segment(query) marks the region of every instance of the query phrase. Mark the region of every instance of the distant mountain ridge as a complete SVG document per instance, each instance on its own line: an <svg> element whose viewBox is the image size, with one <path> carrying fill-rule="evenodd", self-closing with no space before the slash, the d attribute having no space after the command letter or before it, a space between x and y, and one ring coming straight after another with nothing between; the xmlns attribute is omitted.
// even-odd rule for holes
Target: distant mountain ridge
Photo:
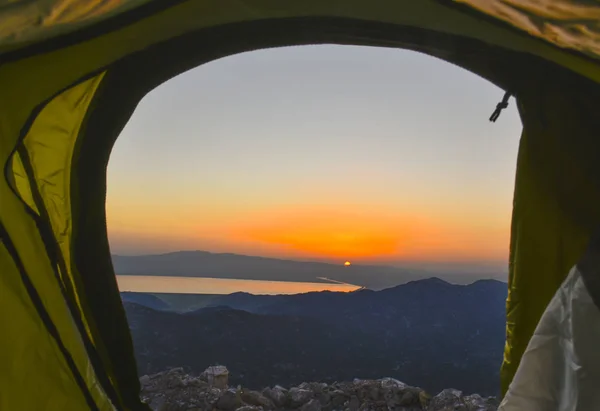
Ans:
<svg viewBox="0 0 600 411"><path fill-rule="evenodd" d="M455 285L439 279L433 278L412 282L380 291L364 290L348 293L321 292L293 295L263 296L240 293L212 298L208 307L183 314L155 310L134 302L124 301L133 336L140 374L152 373L170 367L181 366L192 372L198 372L215 363L228 364L232 382L254 387L276 384L298 384L304 381L320 381L329 382L386 375L409 381L434 392L450 386L466 391L492 395L498 395L499 368L502 358L505 334L505 306L507 284L493 280L477 281L469 285Z"/></svg>
<svg viewBox="0 0 600 411"><path fill-rule="evenodd" d="M340 265L318 262L308 262L249 256L227 253L220 254L203 251L180 251L171 253L137 256L128 256L112 255L113 265L116 273L122 275L148 275L200 277L278 281L309 282L328 282L324 278L378 290L415 280L431 277L431 273L423 270L373 265L355 265L347 267ZM464 275L452 274L443 277L455 283L471 283L475 275Z"/></svg>
<svg viewBox="0 0 600 411"><path fill-rule="evenodd" d="M160 298L152 294L146 293L124 292L119 293L123 302L129 302L138 304L156 310L172 310L171 306L166 302Z"/></svg>

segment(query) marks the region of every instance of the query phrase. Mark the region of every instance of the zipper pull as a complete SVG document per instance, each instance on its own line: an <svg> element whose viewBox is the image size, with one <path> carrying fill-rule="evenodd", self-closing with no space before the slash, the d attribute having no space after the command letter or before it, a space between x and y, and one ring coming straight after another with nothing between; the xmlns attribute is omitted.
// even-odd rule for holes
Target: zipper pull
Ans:
<svg viewBox="0 0 600 411"><path fill-rule="evenodd" d="M508 101L511 96L510 92L506 92L503 97L502 101L497 104L496 108L492 114L489 119L489 121L494 122L498 119L500 115L502 110L508 107Z"/></svg>

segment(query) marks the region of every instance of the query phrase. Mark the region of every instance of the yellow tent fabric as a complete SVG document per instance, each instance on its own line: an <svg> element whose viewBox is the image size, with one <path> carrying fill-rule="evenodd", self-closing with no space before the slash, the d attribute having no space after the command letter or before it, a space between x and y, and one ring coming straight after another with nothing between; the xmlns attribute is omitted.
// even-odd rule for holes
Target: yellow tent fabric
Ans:
<svg viewBox="0 0 600 411"><path fill-rule="evenodd" d="M524 126L518 161L512 231L506 346L501 385L506 390L542 312L581 253L600 216L599 172L595 163L597 119L594 113L600 90L600 5L592 1L534 0L419 0L313 0L285 2L274 0L38 0L0 2L0 162L3 172L0 182L0 325L11 337L0 341L1 379L0 410L148 410L140 401L133 349L110 260L105 219L106 166L112 145L140 99L153 88L181 72L226 55L267 47L326 43L380 46L417 50L449 61L492 81L516 97Z"/></svg>
<svg viewBox="0 0 600 411"><path fill-rule="evenodd" d="M590 238L600 225L600 164L593 158L600 148L595 129L600 125L598 117L594 115L595 103L599 96L598 91L551 76L540 75L536 80L528 84L528 88L519 94L519 109L524 128L520 143L513 211L509 288L507 308L507 337L503 375L503 387L508 387L530 338L544 310L571 268L582 256Z"/></svg>

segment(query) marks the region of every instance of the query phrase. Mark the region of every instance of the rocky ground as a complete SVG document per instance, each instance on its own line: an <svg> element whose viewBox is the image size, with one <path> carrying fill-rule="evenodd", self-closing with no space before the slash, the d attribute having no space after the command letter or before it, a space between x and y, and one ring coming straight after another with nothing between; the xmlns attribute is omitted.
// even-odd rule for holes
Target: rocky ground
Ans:
<svg viewBox="0 0 600 411"><path fill-rule="evenodd" d="M265 411L278 410L319 411L415 411L419 410L432 411L495 411L499 405L495 398L483 398L477 394L465 396L458 390L446 389L433 397L420 388L412 387L392 378L385 378L377 380L358 380L330 384L320 383L305 383L288 389L278 386L266 388L261 392L228 386L228 373L225 367L211 367L199 376L187 375L180 367L156 374L141 376L142 392L142 399L147 402L154 411Z"/></svg>

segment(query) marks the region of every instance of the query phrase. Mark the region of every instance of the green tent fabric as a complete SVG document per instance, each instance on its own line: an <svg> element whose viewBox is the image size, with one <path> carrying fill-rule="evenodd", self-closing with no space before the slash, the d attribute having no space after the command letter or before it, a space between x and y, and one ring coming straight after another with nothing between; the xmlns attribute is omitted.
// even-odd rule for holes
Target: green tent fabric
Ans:
<svg viewBox="0 0 600 411"><path fill-rule="evenodd" d="M595 111L600 95L600 5L593 1L543 0L419 0L313 0L284 2L273 0L26 0L0 2L0 192L0 325L8 337L0 340L0 410L148 410L139 400L139 386L131 340L110 259L105 218L106 168L113 143L141 98L156 86L183 71L224 56L267 47L331 43L402 48L426 53L463 67L505 89L516 98L524 127L518 156L511 244L506 350L502 371L502 388L506 392L542 313L583 251L600 218L600 174L595 157L599 124Z"/></svg>

